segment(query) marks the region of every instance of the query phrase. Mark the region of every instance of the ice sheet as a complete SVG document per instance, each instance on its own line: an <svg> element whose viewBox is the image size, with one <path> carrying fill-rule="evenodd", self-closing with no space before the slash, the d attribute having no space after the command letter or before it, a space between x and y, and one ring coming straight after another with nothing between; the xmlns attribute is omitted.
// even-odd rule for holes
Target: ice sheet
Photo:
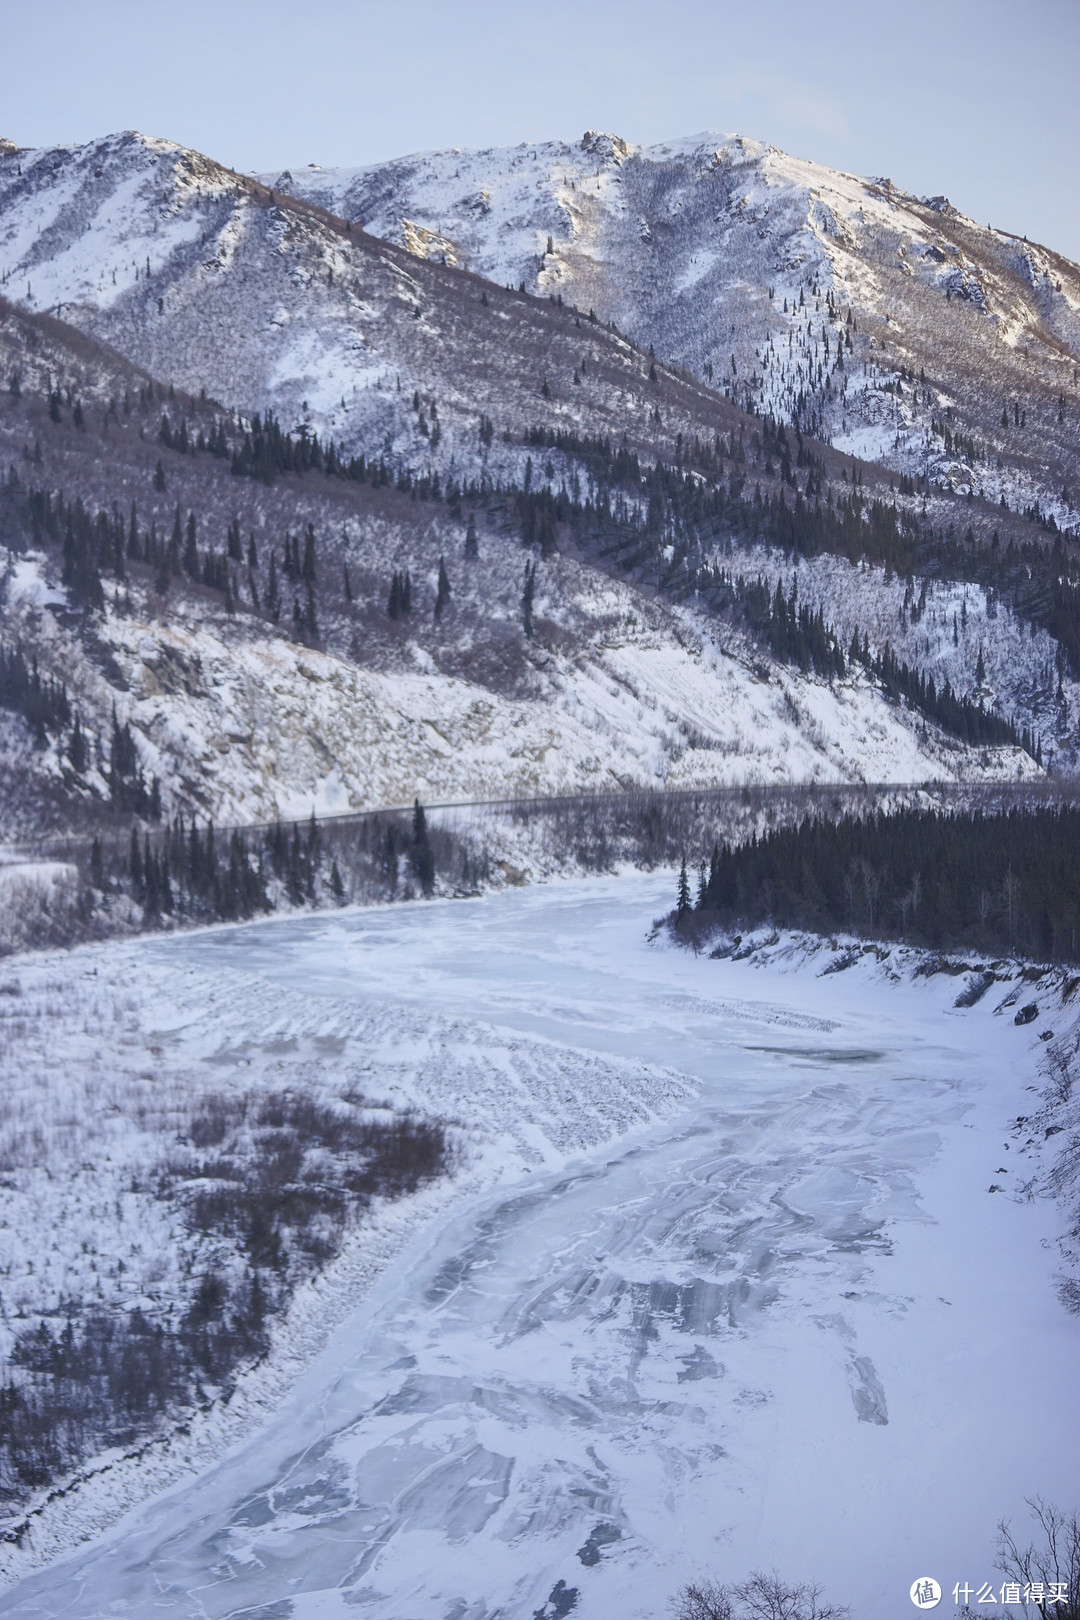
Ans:
<svg viewBox="0 0 1080 1620"><path fill-rule="evenodd" d="M564 1614L572 1591L581 1620L658 1616L685 1579L775 1567L792 1579L817 1579L865 1620L905 1614L913 1578L989 1579L995 1522L1036 1489L1068 1506L1075 1500L1076 1351L1080 1332L1052 1293L1053 1208L987 1193L1008 1155L1006 1121L1024 1109L1034 1038L983 1006L953 1011L956 980L892 984L862 968L819 979L820 962L786 970L697 958L646 943L649 922L670 900L668 876L568 883L487 898L288 921L145 944L154 959L203 969L214 963L308 996L439 1013L539 1043L683 1071L698 1089L692 1104L568 1164L554 1161L480 1194L418 1239L339 1332L265 1430L200 1478L148 1503L93 1547L25 1581L0 1602L2 1616L259 1616L261 1620L489 1620ZM551 1111L590 1108L571 1080Z"/></svg>

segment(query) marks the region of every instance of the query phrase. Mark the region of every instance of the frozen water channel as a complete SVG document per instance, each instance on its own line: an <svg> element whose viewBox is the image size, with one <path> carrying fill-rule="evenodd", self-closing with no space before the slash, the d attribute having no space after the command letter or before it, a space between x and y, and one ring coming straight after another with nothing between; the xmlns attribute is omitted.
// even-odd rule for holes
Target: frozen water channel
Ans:
<svg viewBox="0 0 1080 1620"><path fill-rule="evenodd" d="M161 1616L278 1620L542 1620L663 1617L671 1594L690 1576L739 1577L758 1567L821 1582L861 1620L908 1614L914 1577L989 1580L995 1522L1033 1492L1076 1504L1077 1329L1052 1292L1054 1209L987 1191L1022 1179L1006 1122L1029 1107L1035 1037L985 1006L955 1011L956 980L892 984L862 967L821 978L822 957L801 966L715 962L646 943L650 920L670 903L671 879L634 877L562 884L467 901L323 916L146 943L155 957L234 969L317 1000L417 1007L606 1060L675 1069L693 1080L692 1100L582 1157L517 1170L421 1234L340 1329L268 1426L210 1470L131 1513L99 1542L27 1580L0 1601L3 1616ZM589 1110L588 1064L565 1108Z"/></svg>

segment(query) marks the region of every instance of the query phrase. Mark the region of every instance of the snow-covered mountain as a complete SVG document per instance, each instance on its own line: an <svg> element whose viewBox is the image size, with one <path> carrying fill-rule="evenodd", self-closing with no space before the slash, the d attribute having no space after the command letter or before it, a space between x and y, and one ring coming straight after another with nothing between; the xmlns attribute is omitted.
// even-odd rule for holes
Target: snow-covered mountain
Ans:
<svg viewBox="0 0 1080 1620"><path fill-rule="evenodd" d="M9 468L0 497L0 538L9 548L0 604L0 643L36 662L42 679L63 683L88 744L85 761L73 749L70 720L35 738L23 712L3 712L2 825L8 835L77 824L112 802L110 739L114 718L130 727L143 776L159 779L165 807L233 823L402 803L644 785L696 786L748 781L895 780L1010 777L1036 769L1016 748L967 748L912 709L888 701L876 680L855 666L843 682L779 663L743 625L645 585L639 570L624 578L565 546L535 560L532 637L523 632L523 545L511 503L495 497L455 509L411 491L314 473L273 482L233 476L228 458L193 449L225 422L212 402L169 393L120 357L56 320L0 311L0 351L19 388L0 404L0 462ZM1048 651L1000 608L1010 632L983 659L997 705L1028 724L1032 708L1023 681L1046 664ZM122 539L122 561L106 550L99 608L88 612L71 579L66 531L75 501ZM885 645L893 586L836 561L842 577L820 586L850 613L880 597ZM941 636L943 667L960 677L984 634L983 593L973 592L961 645ZM307 533L313 534L317 630L311 631L304 582L286 574L287 538ZM163 561L178 526L193 529L199 574ZM386 611L394 574L410 573L412 610L395 621ZM189 433L189 449L163 445L159 423L170 416ZM436 617L440 560L445 567L451 598ZM747 573L767 574L771 554L747 555ZM51 491L52 539L40 502ZM272 614L275 569L281 608Z"/></svg>
<svg viewBox="0 0 1080 1620"><path fill-rule="evenodd" d="M578 143L544 142L499 149L419 153L367 169L297 169L267 179L277 190L308 199L429 260L462 265L492 280L571 300L748 404L809 426L855 454L1026 507L1036 497L1064 523L1075 523L1080 496L1080 389L1080 270L1063 256L965 216L944 197L917 198L885 179L859 179L739 136L698 135L648 148L590 130ZM946 445L944 429L976 445Z"/></svg>
<svg viewBox="0 0 1080 1620"><path fill-rule="evenodd" d="M500 436L482 458L492 471L524 461L501 453L502 432L541 422L606 433L630 429L638 441L656 443L647 359L611 332L583 327L574 315L460 274L356 229L322 209L293 201L174 143L126 132L79 147L0 153L0 291L24 311L49 313L110 345L149 374L242 411L273 409L288 427L313 429L349 450L376 450L445 469L479 461L481 416L493 419ZM672 376L667 401L668 433L704 416L720 427L731 425L709 391ZM422 437L413 403L416 392L435 397L439 433Z"/></svg>
<svg viewBox="0 0 1080 1620"><path fill-rule="evenodd" d="M0 151L0 345L9 398L0 408L0 459L8 467L0 523L12 555L4 583L3 638L66 688L91 741L86 762L61 726L34 740L23 717L5 714L1 762L7 831L71 822L110 797L109 727L130 725L140 770L160 781L164 805L236 821L379 804L639 784L1014 776L1037 768L1016 746L979 746L914 694L888 696L875 669L890 649L926 678L1071 752L1076 710L1070 547L1044 593L1033 571L1051 538L1043 528L949 478L901 482L808 435L808 419L847 392L901 410L932 385L884 395L872 370L883 350L805 243L838 241L799 216L796 164L743 143L712 149L713 182L701 178L701 142L642 155L612 140L455 160L462 197L487 160L505 174L467 232L411 219L402 244L383 239L407 173L435 199L448 158L409 160L373 212L370 175L252 181L176 144L127 132L72 149ZM658 262L650 270L639 228L634 286L668 288L709 184L765 187L754 231L733 201L710 265L686 290L742 300L728 324L745 337L753 310L793 338L787 372L798 381L800 335L831 358L798 406L805 431L780 445L757 413L783 402L762 391L774 367L720 376L715 359L679 350L698 372L664 362L679 346L674 325L631 339L588 275L616 276L631 192L653 174ZM770 642L728 599L752 581L819 609L826 629L863 646L840 680ZM365 476L233 477L229 461L268 410L294 438L365 458ZM566 231L529 221L559 151L566 195L587 193L592 247L573 256ZM95 517L102 600L78 599L65 529L77 500ZM889 208L968 231L952 214L843 181L873 209L875 253ZM859 555L874 522L906 549L902 587L885 552ZM787 219L788 280L764 275L774 217ZM542 229L530 295L523 260L483 258ZM698 305L656 295L655 310L692 333ZM414 602L404 619L388 613L393 576L410 573ZM298 539L311 529L318 579L300 581ZM138 542L99 539L129 523L134 504ZM195 563L176 560L192 521ZM911 281L930 299L934 275L926 266ZM971 322L974 305L933 294ZM436 614L441 559L450 595ZM40 500L68 503L46 523Z"/></svg>
<svg viewBox="0 0 1080 1620"><path fill-rule="evenodd" d="M420 154L368 169L291 171L253 181L174 143L126 132L79 147L0 151L0 291L26 309L51 312L109 342L155 375L245 410L259 402L352 446L378 438L400 452L416 448L407 406L415 388L439 390L443 465L455 454L456 414L471 444L478 392L511 420L538 415L537 395L581 375L573 319L535 326L537 296L578 306L738 401L818 433L849 452L1024 510L1036 501L1064 527L1076 523L1080 468L1080 270L1058 254L968 219L944 198L917 199L886 180L860 180L740 137L699 136L648 148L590 131L580 142ZM610 430L629 412L647 434L652 402L635 386L647 367L615 343L615 375L586 378L551 415L603 416ZM497 364L506 321L531 338L525 368ZM501 299L468 278L442 273L457 266L497 284ZM487 334L470 304L491 298Z"/></svg>

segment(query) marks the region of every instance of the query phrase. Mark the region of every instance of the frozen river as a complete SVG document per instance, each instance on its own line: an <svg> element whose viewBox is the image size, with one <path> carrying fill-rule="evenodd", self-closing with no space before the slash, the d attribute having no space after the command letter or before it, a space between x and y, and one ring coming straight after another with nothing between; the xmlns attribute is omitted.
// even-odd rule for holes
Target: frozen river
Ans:
<svg viewBox="0 0 1080 1620"><path fill-rule="evenodd" d="M3 1617L211 1617L215 1620L555 1620L661 1620L672 1594L690 1577L740 1578L756 1567L819 1582L861 1620L912 1614L907 1587L921 1574L952 1583L991 1579L995 1522L1037 1491L1070 1507L1080 1499L1076 1448L1080 1330L1053 1295L1055 1210L987 1191L1022 1180L1006 1122L1030 1106L1034 1035L985 1005L955 1012L956 979L891 985L862 967L820 978L821 960L798 969L696 959L646 942L651 919L671 902L671 879L637 877L554 885L467 901L321 916L144 944L157 960L226 967L320 1002L412 1007L622 1064L674 1069L693 1081L693 1100L584 1156L538 1166L468 1199L418 1238L343 1325L266 1428L204 1474L147 1503L95 1544L27 1580L0 1600ZM560 1106L589 1111L588 1064L577 1064L580 1094Z"/></svg>

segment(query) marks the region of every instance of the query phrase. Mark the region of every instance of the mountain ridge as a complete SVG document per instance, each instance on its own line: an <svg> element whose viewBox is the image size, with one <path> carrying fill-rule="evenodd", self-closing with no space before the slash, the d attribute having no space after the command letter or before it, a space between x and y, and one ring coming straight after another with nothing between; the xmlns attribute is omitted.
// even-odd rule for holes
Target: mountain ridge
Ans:
<svg viewBox="0 0 1080 1620"><path fill-rule="evenodd" d="M1038 771L1020 747L986 746L1009 732L1068 758L1074 711L1072 546L1048 511L1025 519L982 496L861 462L700 376L552 291L542 298L436 261L171 142L130 133L75 148L0 156L0 270L8 293L30 292L0 311L8 403L0 408L0 457L8 466L0 518L13 556L5 579L4 624L54 681L67 679L92 736L90 772L74 770L66 737L10 739L18 767L76 816L111 804L110 710L130 733L144 783L158 777L164 807L235 822L438 796L477 797L647 783L994 776ZM76 600L65 532L77 496L105 540L87 539L94 599ZM821 286L802 307L840 362L858 340ZM297 547L311 534L311 576ZM416 599L400 616L403 581Z"/></svg>
<svg viewBox="0 0 1080 1620"><path fill-rule="evenodd" d="M1077 361L1080 351L1080 270L1063 256L1001 229L983 228L942 197L918 197L885 179L864 180L742 137L705 134L645 147L589 130L580 143L527 142L516 148L421 153L361 169L284 171L274 182L295 196L316 197L388 240L412 240L415 250L437 255L447 243L471 268L542 294L560 289L662 354L729 389L740 402L808 427L855 454L1025 506L1036 492L1061 523L1075 524ZM828 354L821 341L808 341L795 305L812 284L850 310L857 325L855 360L870 369L865 387L850 375L834 388L815 371ZM948 411L966 437L979 434L982 464L956 466L933 422ZM972 353L983 373L995 370L995 409L984 408L970 374ZM1002 397L1020 401L1033 423L1001 432ZM934 398L921 400L906 374L925 372ZM873 384L884 379L904 390L884 401ZM1067 432L1061 404L1069 396Z"/></svg>

